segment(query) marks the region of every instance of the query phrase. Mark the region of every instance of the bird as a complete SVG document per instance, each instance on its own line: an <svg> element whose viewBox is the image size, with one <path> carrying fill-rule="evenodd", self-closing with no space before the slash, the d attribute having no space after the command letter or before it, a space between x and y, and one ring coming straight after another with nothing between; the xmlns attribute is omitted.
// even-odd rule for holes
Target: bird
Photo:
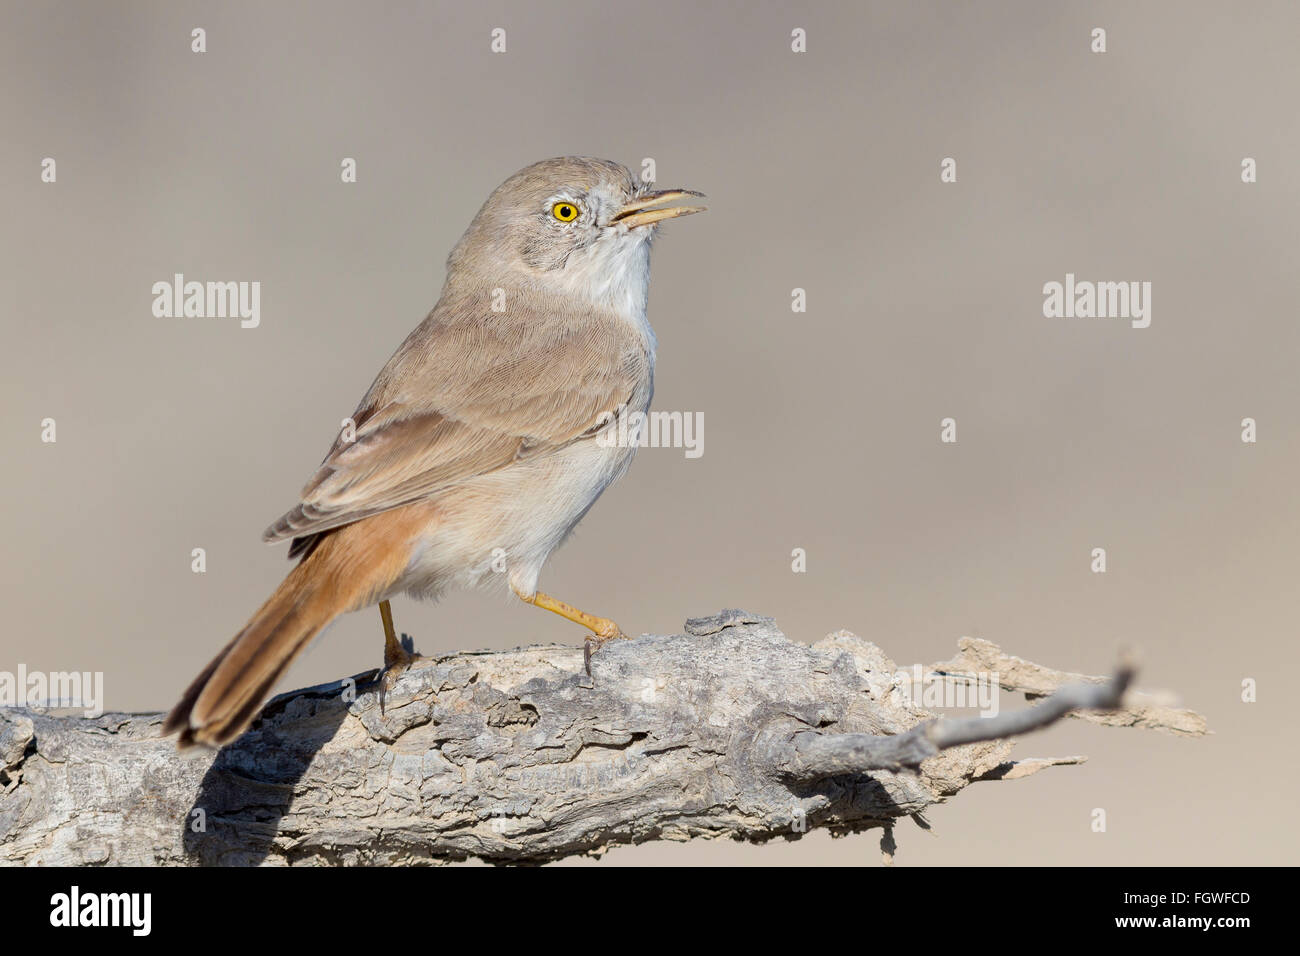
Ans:
<svg viewBox="0 0 1300 956"><path fill-rule="evenodd" d="M568 155L531 164L508 178L490 194L448 257L441 298L385 364L300 494L299 502L265 530L265 542L290 541L289 556L298 562L263 605L190 684L163 722L162 734L179 733L178 745L219 748L244 733L293 659L337 616L378 604L385 637L384 687L415 658L393 631L390 599L401 594L429 601L451 589L504 583L518 598L588 628L583 654L589 675L593 650L624 633L614 621L581 610L536 589L543 565L605 490L629 468L653 393L656 339L647 317L651 241L663 221L704 211L706 207L683 203L704 194L688 189L654 189L618 162ZM626 440L609 440L622 426Z"/></svg>

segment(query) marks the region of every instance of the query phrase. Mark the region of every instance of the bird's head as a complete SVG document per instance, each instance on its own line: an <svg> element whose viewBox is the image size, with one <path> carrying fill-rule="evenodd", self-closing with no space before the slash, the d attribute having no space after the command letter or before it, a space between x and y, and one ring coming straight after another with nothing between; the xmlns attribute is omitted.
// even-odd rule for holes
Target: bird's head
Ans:
<svg viewBox="0 0 1300 956"><path fill-rule="evenodd" d="M522 274L538 285L597 294L628 279L626 273L648 270L648 245L659 222L705 210L701 206L676 204L681 200L703 194L687 189L654 190L638 182L627 168L611 161L582 157L565 157L540 161L511 176L491 194L452 253L448 263L450 280L461 272L480 277L507 270L516 276Z"/></svg>

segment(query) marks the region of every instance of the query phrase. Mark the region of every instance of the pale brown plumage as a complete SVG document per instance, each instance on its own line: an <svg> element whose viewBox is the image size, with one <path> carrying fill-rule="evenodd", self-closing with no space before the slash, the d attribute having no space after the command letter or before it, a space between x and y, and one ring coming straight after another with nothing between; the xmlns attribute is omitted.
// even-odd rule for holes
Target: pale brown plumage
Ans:
<svg viewBox="0 0 1300 956"><path fill-rule="evenodd" d="M621 633L616 626L535 591L542 563L608 485L626 469L634 448L609 447L595 438L629 411L645 411L653 389L654 337L645 318L649 239L656 221L700 210L696 207L655 208L688 192L646 193L622 166L602 160L570 157L534 164L507 180L490 196L448 259L448 275L439 304L393 355L354 412L355 436L341 435L304 489L299 503L265 531L266 541L293 539L289 556L303 559L250 621L193 682L164 722L164 732L180 731L180 744L222 745L242 732L293 659L333 618L403 592L433 597L449 586L487 581L496 553L508 554L508 584L520 597L585 625L603 639ZM571 223L551 215L554 202L570 203L583 214Z"/></svg>
<svg viewBox="0 0 1300 956"><path fill-rule="evenodd" d="M629 402L649 374L648 357L618 317L589 311L572 319L554 313L544 327L484 316L456 297L444 299L392 357L354 414L355 442L338 438L321 466L302 491L300 504L272 524L263 539L272 542L327 530L431 495L461 479L491 471L527 456L544 454L590 433L604 417ZM526 297L522 307L534 311Z"/></svg>

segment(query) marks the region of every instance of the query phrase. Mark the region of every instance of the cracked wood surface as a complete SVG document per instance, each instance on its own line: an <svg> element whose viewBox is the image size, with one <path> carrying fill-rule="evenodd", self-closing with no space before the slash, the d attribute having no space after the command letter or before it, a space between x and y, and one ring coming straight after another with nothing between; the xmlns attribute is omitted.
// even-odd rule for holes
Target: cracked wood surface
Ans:
<svg viewBox="0 0 1300 956"><path fill-rule="evenodd" d="M419 659L394 685L381 709L373 673L273 698L249 732L222 751L177 751L173 740L158 738L161 714L107 714L93 719L0 709L0 864L417 864L475 857L497 863L537 863L649 840L724 837L757 841L796 838L815 827L843 833L883 827L886 860L893 851L892 823L921 813L975 781L1012 779L1084 757L1012 759L1012 739L976 737L1035 729L1058 718L1061 706L1114 707L1133 674L1122 670L1113 681L1062 673L1003 654L994 644L963 639L960 656L933 669L968 672L1006 665L996 683L1035 699L1072 680L1066 695L1014 713L1004 698L1000 718L937 721L899 691L894 663L876 646L842 630L809 647L788 640L770 619L738 611L688 621L683 634L610 642L593 659L593 678L583 674L581 647L543 646ZM1198 714L1142 705L1107 711L1112 722L1194 735L1206 731Z"/></svg>

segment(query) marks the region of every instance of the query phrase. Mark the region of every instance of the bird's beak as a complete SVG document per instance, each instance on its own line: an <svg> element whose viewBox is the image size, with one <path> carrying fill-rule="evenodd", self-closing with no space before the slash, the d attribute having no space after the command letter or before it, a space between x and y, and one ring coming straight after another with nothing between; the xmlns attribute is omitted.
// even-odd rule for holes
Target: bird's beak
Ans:
<svg viewBox="0 0 1300 956"><path fill-rule="evenodd" d="M705 211L707 207L699 206L678 206L664 205L688 197L703 197L702 193L696 191L683 189L674 189L649 193L638 198L626 205L612 218L611 223L623 225L630 229L653 224L668 219Z"/></svg>

